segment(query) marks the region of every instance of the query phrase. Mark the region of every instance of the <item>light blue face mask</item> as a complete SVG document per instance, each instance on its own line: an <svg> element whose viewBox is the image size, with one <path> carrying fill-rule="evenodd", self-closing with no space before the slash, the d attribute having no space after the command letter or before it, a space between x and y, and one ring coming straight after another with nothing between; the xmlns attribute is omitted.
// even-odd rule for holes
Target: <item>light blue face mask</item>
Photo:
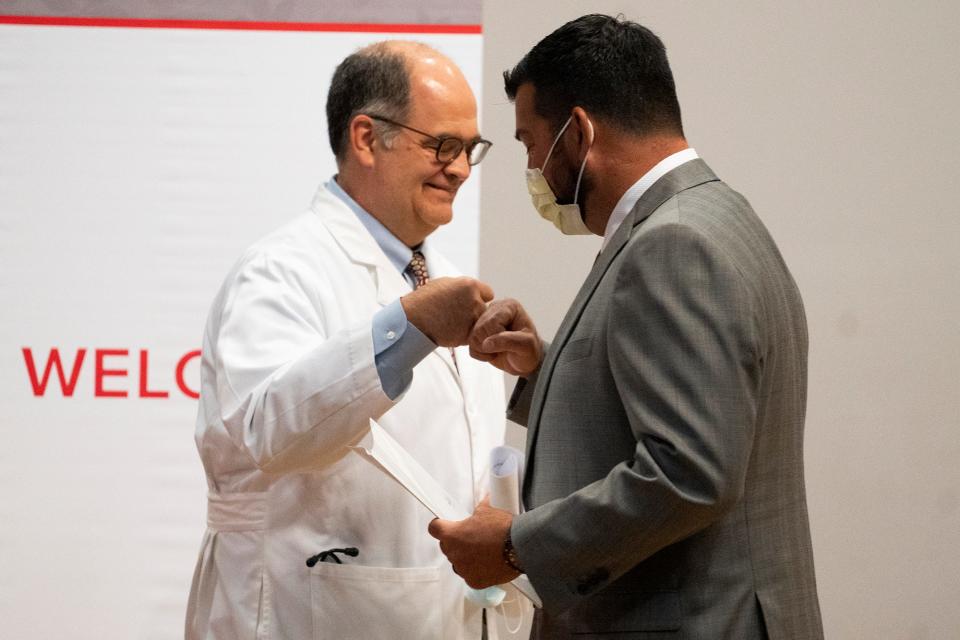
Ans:
<svg viewBox="0 0 960 640"><path fill-rule="evenodd" d="M496 607L502 603L506 595L506 591L497 586L493 586L483 589L476 589L468 588L466 594L466 598L479 606L486 608Z"/></svg>
<svg viewBox="0 0 960 640"><path fill-rule="evenodd" d="M478 590L467 587L466 598L479 606L486 608L496 608L502 616L506 629L510 635L517 634L524 623L524 608L520 600L519 592L512 588L514 596L509 600L504 600L508 592L498 586L492 586L487 588ZM514 604L517 611L515 627L511 626L511 617L507 615L506 608L507 604Z"/></svg>

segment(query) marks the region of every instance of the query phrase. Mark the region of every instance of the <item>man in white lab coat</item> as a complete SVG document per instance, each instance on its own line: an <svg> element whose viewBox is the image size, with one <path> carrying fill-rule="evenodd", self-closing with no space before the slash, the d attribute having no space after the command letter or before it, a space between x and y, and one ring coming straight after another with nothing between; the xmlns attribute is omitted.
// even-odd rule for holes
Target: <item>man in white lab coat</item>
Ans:
<svg viewBox="0 0 960 640"><path fill-rule="evenodd" d="M424 45L397 41L369 46L345 59L334 74L327 105L330 137L339 173L319 189L309 210L247 249L229 274L212 305L203 341L201 394L196 439L209 484L208 525L191 588L186 621L187 639L481 638L482 609L465 598L466 587L425 532L432 515L398 486L350 450L375 419L437 479L464 511L471 512L484 490L487 453L504 437L502 374L470 357L463 343L493 294L486 285L470 278L451 278L453 267L424 240L451 217L454 195L490 145L478 135L475 98L460 71L449 59Z"/></svg>

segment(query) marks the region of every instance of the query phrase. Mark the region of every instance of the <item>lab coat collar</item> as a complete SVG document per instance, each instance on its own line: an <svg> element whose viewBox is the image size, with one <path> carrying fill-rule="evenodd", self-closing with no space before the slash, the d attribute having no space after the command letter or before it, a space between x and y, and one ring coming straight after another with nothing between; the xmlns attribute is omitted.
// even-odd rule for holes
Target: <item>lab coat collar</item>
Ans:
<svg viewBox="0 0 960 640"><path fill-rule="evenodd" d="M311 209L319 218L351 261L368 266L374 271L377 290L377 303L384 307L412 290L411 286L398 271L356 215L342 199L330 191L325 185L321 185L314 196ZM468 346L455 348L457 361L455 365L449 350L445 348L437 348L431 355L442 360L454 375L466 376L472 380L474 372ZM452 264L434 249L428 239L419 248L424 254L428 269L431 278L460 275Z"/></svg>
<svg viewBox="0 0 960 640"><path fill-rule="evenodd" d="M329 191L325 184L316 191L310 209L317 215L350 260L355 263L371 267L374 271L377 290L377 302L383 306L410 292L411 288L354 213L340 198Z"/></svg>

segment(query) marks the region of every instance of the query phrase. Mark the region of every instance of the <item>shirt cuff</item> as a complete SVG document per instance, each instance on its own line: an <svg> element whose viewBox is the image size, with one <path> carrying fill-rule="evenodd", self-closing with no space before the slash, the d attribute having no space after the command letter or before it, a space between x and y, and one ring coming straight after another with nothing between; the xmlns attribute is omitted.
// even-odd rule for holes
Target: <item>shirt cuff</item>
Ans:
<svg viewBox="0 0 960 640"><path fill-rule="evenodd" d="M413 368L438 346L408 321L399 298L376 313L373 318L372 329L375 359L375 363L384 393L392 400L398 399L408 388L413 378Z"/></svg>

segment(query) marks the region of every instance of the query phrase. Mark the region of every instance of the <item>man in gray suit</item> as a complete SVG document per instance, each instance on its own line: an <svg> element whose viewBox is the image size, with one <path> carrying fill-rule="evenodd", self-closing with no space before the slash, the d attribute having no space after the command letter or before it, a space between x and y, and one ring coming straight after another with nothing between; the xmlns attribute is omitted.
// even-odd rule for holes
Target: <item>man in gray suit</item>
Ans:
<svg viewBox="0 0 960 640"><path fill-rule="evenodd" d="M559 638L595 634L620 638L791 639L822 638L805 495L802 452L806 389L807 330L800 294L773 240L746 200L719 180L684 139L674 84L662 42L641 24L592 14L566 24L539 43L505 77L507 95L515 101L517 136L528 150L528 184L538 211L565 233L591 232L604 238L602 250L551 345L543 345L523 307L511 299L494 303L478 322L470 342L474 355L521 377L511 400L510 418L527 426L526 512L515 517L482 503L471 518L460 522L435 520L429 527L456 570L474 588L503 583L525 571L544 602L534 621L534 637Z"/></svg>

